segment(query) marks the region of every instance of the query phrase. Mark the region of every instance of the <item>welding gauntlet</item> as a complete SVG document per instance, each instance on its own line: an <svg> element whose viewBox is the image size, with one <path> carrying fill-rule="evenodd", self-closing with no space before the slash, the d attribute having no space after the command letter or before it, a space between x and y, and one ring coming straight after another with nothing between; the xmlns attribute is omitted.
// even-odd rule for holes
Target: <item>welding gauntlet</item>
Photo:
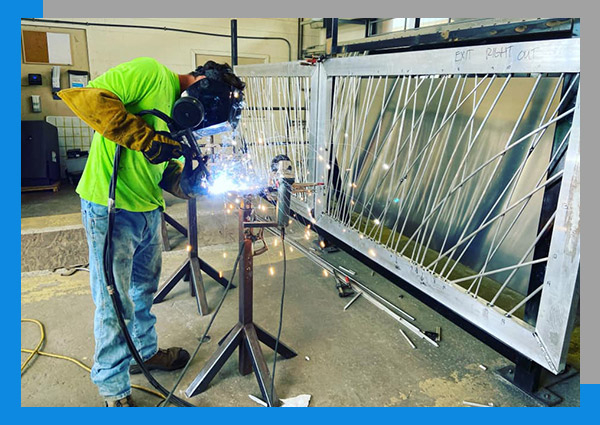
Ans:
<svg viewBox="0 0 600 425"><path fill-rule="evenodd" d="M163 173L162 179L159 183L159 187L168 192L179 198L184 199L190 199L191 197L186 194L183 190L181 186L181 180L183 168L183 164L177 160L169 160L168 164L166 168Z"/></svg>
<svg viewBox="0 0 600 425"><path fill-rule="evenodd" d="M156 164L181 156L181 144L169 138L167 132L156 132L140 117L127 111L122 101L113 93L107 90L87 87L89 88L73 88L60 91L58 95L74 113L96 131L108 139L129 149L143 152L149 161Z"/></svg>
<svg viewBox="0 0 600 425"><path fill-rule="evenodd" d="M207 184L206 180L208 176L206 167L207 155L198 160L199 162L195 168L193 166L193 162L190 158L186 158L185 164L182 171L180 186L183 191L189 198L207 194Z"/></svg>
<svg viewBox="0 0 600 425"><path fill-rule="evenodd" d="M181 144L171 139L169 132L156 132L148 148L142 152L144 155L151 163L156 164L168 161L171 159L178 158L182 155L182 148Z"/></svg>

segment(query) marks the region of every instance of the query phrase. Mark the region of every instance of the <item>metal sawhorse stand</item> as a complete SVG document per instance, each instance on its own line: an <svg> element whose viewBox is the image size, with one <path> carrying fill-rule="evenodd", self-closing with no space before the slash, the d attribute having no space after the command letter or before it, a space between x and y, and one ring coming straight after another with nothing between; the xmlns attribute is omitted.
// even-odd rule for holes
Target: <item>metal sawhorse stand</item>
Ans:
<svg viewBox="0 0 600 425"><path fill-rule="evenodd" d="M167 280L159 289L154 298L154 303L160 303L181 279L189 280L191 295L195 296L199 313L206 316L209 312L201 271L203 271L220 284L226 288L228 280L223 277L212 267L207 263L198 257L197 213L196 198L192 198L187 201L187 213L188 225L187 232L188 244L187 249L188 253L188 257L184 262ZM173 226L182 233L183 226L179 225L179 227ZM169 217L170 221L166 219L170 224L173 219ZM232 285L231 288L236 287Z"/></svg>
<svg viewBox="0 0 600 425"><path fill-rule="evenodd" d="M254 371L263 397L268 406L279 406L279 399L274 390L271 398L269 384L271 380L269 371L259 343L260 342L275 350L276 339L253 322L253 262L252 241L250 229L254 227L268 227L274 223L249 223L252 208L250 198L246 197L240 206L239 215L239 230L240 244L243 244L243 251L240 259L239 270L239 321L222 340L218 349L212 356L185 392L187 397L191 397L205 390L214 377L235 350L239 347L239 371L241 375L246 375ZM277 347L277 352L285 358L291 358L297 355L293 350L280 341Z"/></svg>

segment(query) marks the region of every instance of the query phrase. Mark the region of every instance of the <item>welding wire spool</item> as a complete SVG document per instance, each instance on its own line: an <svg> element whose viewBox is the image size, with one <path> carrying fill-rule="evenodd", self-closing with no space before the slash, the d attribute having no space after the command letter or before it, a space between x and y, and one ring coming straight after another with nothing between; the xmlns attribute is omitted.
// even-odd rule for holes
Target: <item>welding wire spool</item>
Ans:
<svg viewBox="0 0 600 425"><path fill-rule="evenodd" d="M399 329L399 331L403 336L411 347L414 349L416 349L417 348L408 337L402 329Z"/></svg>

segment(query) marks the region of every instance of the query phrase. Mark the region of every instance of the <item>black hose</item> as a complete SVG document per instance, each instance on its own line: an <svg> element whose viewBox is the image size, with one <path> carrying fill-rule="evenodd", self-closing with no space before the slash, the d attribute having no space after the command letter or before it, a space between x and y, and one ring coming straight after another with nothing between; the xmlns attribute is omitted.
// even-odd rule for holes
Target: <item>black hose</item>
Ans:
<svg viewBox="0 0 600 425"><path fill-rule="evenodd" d="M42 22L62 24L88 26L109 27L124 28L147 29L159 30L176 32L193 34L226 38L230 38L231 34L223 34L198 31L181 29L179 28L161 27L145 25L117 24L102 23L82 22L71 21L33 18L21 18L22 21ZM271 40L284 41L288 47L288 60L291 61L292 55L291 51L292 49L290 42L286 39L282 37L240 36L238 34L237 39Z"/></svg>
<svg viewBox="0 0 600 425"><path fill-rule="evenodd" d="M189 366L197 354L207 335L230 289L235 276L239 261L243 253L245 245L240 243L240 248L233 267L232 275L227 284L223 292L223 294L200 340L197 346L173 387L171 391L168 395L165 400L160 403L158 407L165 407L173 395L179 385Z"/></svg>
<svg viewBox="0 0 600 425"><path fill-rule="evenodd" d="M282 328L283 317L284 303L286 284L286 272L287 266L285 244L285 227L281 227L281 238L283 254L283 277L281 299L280 304L279 323L275 346L271 380L270 397L273 401L274 389L274 384L276 368L277 358L278 352L277 352L280 341L280 339Z"/></svg>
<svg viewBox="0 0 600 425"><path fill-rule="evenodd" d="M119 325L122 331L128 347L133 357L149 382L153 386L166 397L169 396L176 405L183 407L194 407L193 405L177 397L173 396L153 377L146 367L142 358L137 350L129 332L123 316L123 310L115 282L112 268L113 264L113 259L111 246L112 240L112 232L115 220L115 202L117 178L121 151L122 147L117 144L113 164L113 169L109 189L108 212L108 224L103 253L104 263L104 273L107 284L107 290L111 298L115 311Z"/></svg>

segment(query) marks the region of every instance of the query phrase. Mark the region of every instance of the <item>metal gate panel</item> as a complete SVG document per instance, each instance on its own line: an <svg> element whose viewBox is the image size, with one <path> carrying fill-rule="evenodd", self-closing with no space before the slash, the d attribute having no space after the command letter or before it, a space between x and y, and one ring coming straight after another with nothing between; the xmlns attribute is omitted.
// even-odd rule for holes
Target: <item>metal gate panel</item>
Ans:
<svg viewBox="0 0 600 425"><path fill-rule="evenodd" d="M309 67L297 63L235 67L249 85L248 108L241 125L255 125L244 135L252 158L265 171L269 154L282 147L290 150L302 181L327 183L310 197L296 198L293 205L295 211L510 347L556 374L564 368L574 313L578 300L579 236L579 39L571 39L482 46L335 59ZM560 185L557 208L546 206L546 193ZM303 77L304 104L295 101L292 88ZM542 282L532 278L532 267L546 267ZM534 316L523 311L533 300L540 303ZM298 116L305 120L303 137L292 136L299 126ZM258 139L272 137L269 147L259 147ZM540 256L537 247L549 242L548 251ZM301 107L306 115L289 115ZM286 104L278 90L288 93Z"/></svg>
<svg viewBox="0 0 600 425"><path fill-rule="evenodd" d="M246 106L242 114L240 135L252 160L257 175L266 180L270 172L271 161L277 154L287 154L295 166L296 180L301 183L314 181L315 154L312 149L314 136L317 132L316 123L312 118L314 110L319 104L316 96L318 92L318 67L304 66L295 63L268 64L237 66L234 72L246 82L245 97ZM292 209L306 218L310 218L312 205L314 201L314 193L306 192L292 196Z"/></svg>

